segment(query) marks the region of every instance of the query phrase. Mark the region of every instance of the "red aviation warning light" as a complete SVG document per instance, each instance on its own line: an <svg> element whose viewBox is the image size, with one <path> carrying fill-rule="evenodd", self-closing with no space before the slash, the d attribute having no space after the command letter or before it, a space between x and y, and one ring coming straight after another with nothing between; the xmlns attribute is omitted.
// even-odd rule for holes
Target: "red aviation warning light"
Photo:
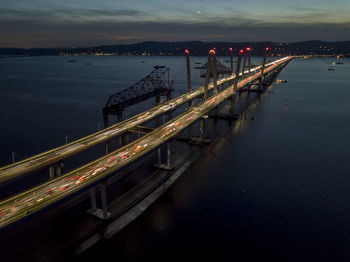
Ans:
<svg viewBox="0 0 350 262"><path fill-rule="evenodd" d="M231 53L233 49L232 48L231 46L229 49L229 50Z"/></svg>
<svg viewBox="0 0 350 262"><path fill-rule="evenodd" d="M213 49L212 48L209 52L209 54L215 54L215 50Z"/></svg>
<svg viewBox="0 0 350 262"><path fill-rule="evenodd" d="M248 47L246 49L247 52L251 51L251 49L252 48Z"/></svg>
<svg viewBox="0 0 350 262"><path fill-rule="evenodd" d="M266 46L265 51L268 52L270 48L268 46L267 48Z"/></svg>
<svg viewBox="0 0 350 262"><path fill-rule="evenodd" d="M188 49L187 49L183 52L187 55L189 54L189 53Z"/></svg>
<svg viewBox="0 0 350 262"><path fill-rule="evenodd" d="M240 51L240 54L243 54L244 52L244 50L242 48Z"/></svg>

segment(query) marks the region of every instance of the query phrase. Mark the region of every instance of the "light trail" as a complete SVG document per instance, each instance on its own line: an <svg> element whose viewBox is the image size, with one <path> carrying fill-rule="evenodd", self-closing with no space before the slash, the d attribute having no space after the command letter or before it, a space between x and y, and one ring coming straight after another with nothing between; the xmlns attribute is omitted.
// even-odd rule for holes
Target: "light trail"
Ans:
<svg viewBox="0 0 350 262"><path fill-rule="evenodd" d="M1 228L43 208L44 208L66 197L72 193L76 192L100 180L113 173L166 142L174 136L209 112L211 110L231 96L235 94L234 85L213 96L207 100L198 105L191 108L181 115L175 118L141 138L107 155L51 181L50 181L0 202L0 228ZM243 88L246 84L256 80L262 75L260 71L239 82L238 89ZM266 73L289 61L293 57L286 57L286 58L278 60L263 71Z"/></svg>
<svg viewBox="0 0 350 262"><path fill-rule="evenodd" d="M182 95L165 103L130 118L100 131L67 144L47 151L1 168L0 169L0 184L25 174L36 170L78 153L110 139L114 137L122 134L135 127L151 120L154 118L172 110L181 105L203 94L204 90L204 86L201 87L190 92ZM218 81L218 85L221 85L235 78L235 74L230 75L230 76L222 78ZM260 69L261 65L252 69L252 73ZM208 88L210 91L214 87L213 83L210 83Z"/></svg>

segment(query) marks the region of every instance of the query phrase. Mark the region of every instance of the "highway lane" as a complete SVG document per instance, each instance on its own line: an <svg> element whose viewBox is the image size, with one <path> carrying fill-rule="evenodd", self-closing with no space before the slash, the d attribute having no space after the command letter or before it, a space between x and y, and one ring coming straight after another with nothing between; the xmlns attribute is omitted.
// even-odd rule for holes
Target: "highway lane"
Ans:
<svg viewBox="0 0 350 262"><path fill-rule="evenodd" d="M234 84L221 92L212 96L207 100L198 105L191 108L181 115L175 118L141 138L113 152L62 176L0 202L0 228L1 228L43 208L44 208L63 198L88 186L102 179L147 153L164 143L209 112L211 110L235 93ZM289 61L293 57L287 57L277 60L263 71L266 73L274 69L280 65ZM238 88L241 88L247 84L258 79L261 75L261 71L250 76L239 82Z"/></svg>
<svg viewBox="0 0 350 262"><path fill-rule="evenodd" d="M0 168L0 184L30 172L49 165L63 159L99 144L124 133L129 130L150 120L160 115L170 111L183 104L201 95L204 91L204 87L202 85L200 88L196 89L189 93L184 94L163 104L116 124L105 129L62 146L50 150L4 167ZM234 79L235 75L233 74L218 80L218 86ZM262 66L259 66L252 69L252 72L259 70ZM213 83L210 83L208 89L213 89Z"/></svg>

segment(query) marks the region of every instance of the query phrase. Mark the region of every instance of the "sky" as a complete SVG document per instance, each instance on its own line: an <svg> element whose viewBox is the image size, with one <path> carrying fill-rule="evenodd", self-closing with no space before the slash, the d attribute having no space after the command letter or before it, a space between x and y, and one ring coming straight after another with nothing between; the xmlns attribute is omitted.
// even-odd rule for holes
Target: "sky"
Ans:
<svg viewBox="0 0 350 262"><path fill-rule="evenodd" d="M341 41L350 40L350 0L240 0L171 0L44 0L0 0L0 47L18 47L22 48L43 47L79 47L134 43L145 41L226 41L233 42L254 41L293 42L308 40Z"/></svg>

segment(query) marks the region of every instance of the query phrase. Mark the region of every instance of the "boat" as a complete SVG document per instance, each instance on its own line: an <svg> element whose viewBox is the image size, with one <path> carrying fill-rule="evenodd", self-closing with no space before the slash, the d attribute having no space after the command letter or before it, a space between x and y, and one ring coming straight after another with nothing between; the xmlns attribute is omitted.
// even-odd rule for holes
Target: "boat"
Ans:
<svg viewBox="0 0 350 262"><path fill-rule="evenodd" d="M288 81L286 80L282 80L278 79L277 78L276 83L286 83Z"/></svg>
<svg viewBox="0 0 350 262"><path fill-rule="evenodd" d="M328 68L329 71L335 71L335 69L333 68Z"/></svg>
<svg viewBox="0 0 350 262"><path fill-rule="evenodd" d="M342 62L336 62L336 64L345 64Z"/></svg>

